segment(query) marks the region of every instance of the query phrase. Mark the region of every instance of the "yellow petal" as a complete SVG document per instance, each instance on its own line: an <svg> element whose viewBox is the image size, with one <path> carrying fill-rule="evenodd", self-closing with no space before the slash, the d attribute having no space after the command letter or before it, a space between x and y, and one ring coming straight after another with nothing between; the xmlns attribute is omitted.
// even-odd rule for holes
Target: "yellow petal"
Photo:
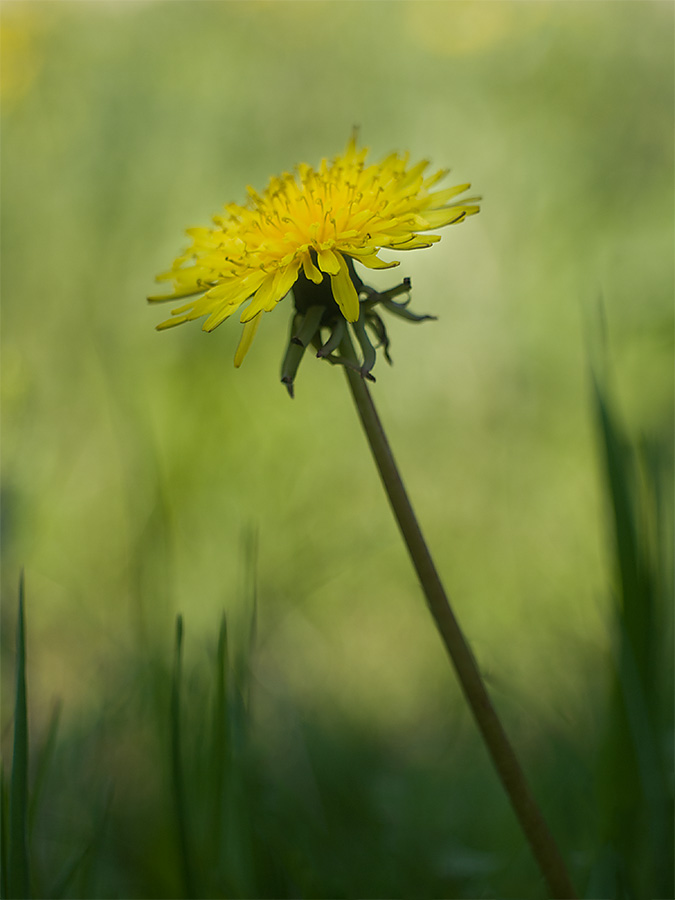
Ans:
<svg viewBox="0 0 675 900"><path fill-rule="evenodd" d="M414 235L408 239L402 239L398 241L394 240L390 241L388 245L389 249L397 251L403 250L424 249L441 240L441 235L426 234L424 235Z"/></svg>
<svg viewBox="0 0 675 900"><path fill-rule="evenodd" d="M238 308L237 305L223 305L212 312L205 321L202 326L202 330L206 332L211 332L227 318Z"/></svg>
<svg viewBox="0 0 675 900"><path fill-rule="evenodd" d="M259 313L252 319L245 324L234 358L234 364L236 368L240 367L252 343L262 318L262 313Z"/></svg>
<svg viewBox="0 0 675 900"><path fill-rule="evenodd" d="M220 301L229 298L233 293L238 292L243 285L243 280L235 279L228 279L219 283L208 289L204 295L205 301Z"/></svg>
<svg viewBox="0 0 675 900"><path fill-rule="evenodd" d="M278 279L278 272L273 272L267 276L253 297L251 304L243 311L239 321L246 322L253 319L256 316L264 309L275 290L275 285Z"/></svg>
<svg viewBox="0 0 675 900"><path fill-rule="evenodd" d="M339 266L339 270L337 274L331 276L331 288L333 296L347 322L355 322L359 316L359 304L358 295L350 276L344 257L340 254L335 254L337 258Z"/></svg>
<svg viewBox="0 0 675 900"><path fill-rule="evenodd" d="M429 160L422 160L421 162L411 168L396 185L396 189L397 191L403 188L410 186L422 173L429 164Z"/></svg>
<svg viewBox="0 0 675 900"><path fill-rule="evenodd" d="M194 286L199 280L208 281L213 273L208 267L201 265L195 265L174 270L171 274L171 278L178 284L185 286Z"/></svg>
<svg viewBox="0 0 675 900"><path fill-rule="evenodd" d="M480 206L476 205L463 206L466 216L477 214L480 210ZM472 200L475 199L483 199L481 198L471 198Z"/></svg>
<svg viewBox="0 0 675 900"><path fill-rule="evenodd" d="M286 295L296 281L301 260L296 260L285 269L280 269L273 275L269 275L254 297L251 303L241 314L240 321L245 323L253 319L256 315L264 310L269 312Z"/></svg>
<svg viewBox="0 0 675 900"><path fill-rule="evenodd" d="M429 205L433 208L437 208L445 205L456 196L464 192L470 188L470 183L465 183L448 189L431 193L428 199Z"/></svg>
<svg viewBox="0 0 675 900"><path fill-rule="evenodd" d="M433 175L425 179L423 183L423 187L427 190L432 186L449 174L450 170L446 168L438 171Z"/></svg>
<svg viewBox="0 0 675 900"><path fill-rule="evenodd" d="M322 282L323 278L323 274L313 263L308 251L302 259L303 270L306 278L318 284Z"/></svg>
<svg viewBox="0 0 675 900"><path fill-rule="evenodd" d="M183 316L172 318L161 323L155 326L156 330L161 331L184 323L188 321L188 315L183 315Z"/></svg>
<svg viewBox="0 0 675 900"><path fill-rule="evenodd" d="M281 271L277 288L279 294L272 304L265 308L269 310L288 294L297 279L301 261L298 259L292 262L286 269Z"/></svg>
<svg viewBox="0 0 675 900"><path fill-rule="evenodd" d="M208 289L206 285L202 287L196 287L181 289L177 290L170 294L164 295L156 295L148 296L147 299L150 302L162 302L172 300L203 293Z"/></svg>
<svg viewBox="0 0 675 900"><path fill-rule="evenodd" d="M399 261L390 261L388 262L381 259L375 254L369 254L361 256L356 254L348 253L351 256L358 262L371 269L385 269L395 267L399 265Z"/></svg>
<svg viewBox="0 0 675 900"><path fill-rule="evenodd" d="M341 267L338 255L328 248L317 252L318 264L321 271L331 275L338 275Z"/></svg>
<svg viewBox="0 0 675 900"><path fill-rule="evenodd" d="M427 223L424 227L429 228L438 228L457 223L466 217L466 209L462 207L453 207L449 209L444 209L430 210L425 212L423 217Z"/></svg>

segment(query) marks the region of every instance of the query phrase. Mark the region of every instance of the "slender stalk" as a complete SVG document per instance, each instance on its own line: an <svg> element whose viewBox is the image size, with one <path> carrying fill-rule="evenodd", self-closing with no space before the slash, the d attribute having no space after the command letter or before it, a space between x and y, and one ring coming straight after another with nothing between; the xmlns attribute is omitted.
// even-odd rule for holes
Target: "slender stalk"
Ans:
<svg viewBox="0 0 675 900"><path fill-rule="evenodd" d="M569 900L577 897L562 857L527 782L520 764L487 692L475 658L453 612L416 518L366 382L359 372L345 367L346 377L377 467L392 509L416 571L430 610L451 660L463 691L502 783L554 900ZM340 351L346 358L355 359L353 344L347 334Z"/></svg>

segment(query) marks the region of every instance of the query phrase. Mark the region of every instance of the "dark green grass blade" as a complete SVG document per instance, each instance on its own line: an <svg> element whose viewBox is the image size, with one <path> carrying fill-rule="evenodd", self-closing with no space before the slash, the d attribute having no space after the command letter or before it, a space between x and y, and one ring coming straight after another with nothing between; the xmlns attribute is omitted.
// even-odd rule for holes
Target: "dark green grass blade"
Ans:
<svg viewBox="0 0 675 900"><path fill-rule="evenodd" d="M654 469L640 468L641 459L624 432L612 405L606 381L593 375L594 403L609 502L614 562L617 578L617 602L615 608L615 673L604 742L601 751L598 779L603 855L604 883L595 885L601 892L624 896L671 895L673 877L667 875L672 829L672 797L661 749L665 724L660 713L666 681L663 656L664 636L672 624L663 601L667 589L659 583L665 569L656 535L659 531L658 506L650 497L657 499L666 487Z"/></svg>
<svg viewBox="0 0 675 900"><path fill-rule="evenodd" d="M190 831L187 819L187 807L181 747L182 747L181 702L183 622L179 614L176 621L175 650L172 683L170 718L171 736L170 742L172 786L179 852L185 897L192 898L196 896L189 843L189 835Z"/></svg>
<svg viewBox="0 0 675 900"><path fill-rule="evenodd" d="M8 848L8 897L13 898L29 898L28 823L28 734L26 680L25 626L24 615L24 575L22 571L19 586L19 602L17 628L16 687L12 768L9 790L9 825Z"/></svg>
<svg viewBox="0 0 675 900"><path fill-rule="evenodd" d="M218 821L221 833L217 854L220 883L226 892L235 896L260 896L261 865L254 848L253 824L258 806L259 774L252 749L251 734L251 659L256 639L257 621L257 567L258 537L256 528L247 528L242 535L242 565L240 589L248 615L246 621L238 622L238 635L233 642L236 651L230 652L228 644L228 630L224 617L218 642L212 757L221 796L221 802Z"/></svg>
<svg viewBox="0 0 675 900"><path fill-rule="evenodd" d="M28 833L32 836L43 788L49 767L54 755L61 711L61 703L59 702L54 707L51 714L46 738L37 759L34 778L28 808Z"/></svg>
<svg viewBox="0 0 675 900"><path fill-rule="evenodd" d="M225 786L230 750L228 690L229 658L227 623L226 615L223 613L219 634L216 659L215 686L215 694L213 710L212 741L212 767L213 801L211 831L213 857L217 857L218 849L225 840L224 825Z"/></svg>
<svg viewBox="0 0 675 900"><path fill-rule="evenodd" d="M639 592L638 568L634 514L630 492L627 450L618 434L607 400L605 388L593 374L593 398L607 495L611 505L610 524L612 554L618 582L615 608L614 673L610 691L607 724L600 755L597 781L602 851L602 884L596 884L602 891L611 890L611 896L634 898L634 878L630 858L634 859L639 826L638 812L642 805L637 755L625 702L625 663L629 646L626 642L631 631L625 614L626 601ZM597 870L594 874L596 880L600 874Z"/></svg>
<svg viewBox="0 0 675 900"><path fill-rule="evenodd" d="M601 434L608 491L612 510L615 545L615 557L619 576L620 592L620 614L627 630L627 635L633 646L633 650L641 679L646 682L650 681L649 660L649 648L653 627L653 612L652 593L648 568L644 563L638 536L639 530L635 497L636 483L635 463L631 449L618 427L607 399L605 390L594 376L594 390L597 416Z"/></svg>
<svg viewBox="0 0 675 900"><path fill-rule="evenodd" d="M0 897L3 900L8 897L7 870L7 862L8 852L7 841L8 827L7 804L7 794L6 781L4 767L0 766Z"/></svg>
<svg viewBox="0 0 675 900"><path fill-rule="evenodd" d="M46 738L39 750L33 749L34 766L35 770L29 794L28 811L28 839L29 847L34 846L35 827L40 809L40 805L50 764L54 756L62 703L58 702L54 706L51 714ZM47 895L42 884L40 871L33 869L30 874L31 886L34 894L39 897ZM52 891L49 896L55 896Z"/></svg>

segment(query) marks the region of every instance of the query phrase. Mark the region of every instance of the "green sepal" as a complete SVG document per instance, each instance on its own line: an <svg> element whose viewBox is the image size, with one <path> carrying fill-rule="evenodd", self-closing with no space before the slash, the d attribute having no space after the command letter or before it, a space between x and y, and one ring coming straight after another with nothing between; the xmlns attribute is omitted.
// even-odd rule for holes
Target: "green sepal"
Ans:
<svg viewBox="0 0 675 900"><path fill-rule="evenodd" d="M362 313L357 321L352 325L354 332L363 354L363 364L361 368L361 372L364 377L370 373L376 362L376 351L369 339L365 327L365 317L363 309Z"/></svg>
<svg viewBox="0 0 675 900"><path fill-rule="evenodd" d="M412 312L408 309L406 304L397 303L391 300L386 300L381 303L388 311L408 321L417 322L428 320L437 320L437 316L427 315L419 315Z"/></svg>
<svg viewBox="0 0 675 900"><path fill-rule="evenodd" d="M292 343L299 345L305 348L310 344L319 328L322 318L326 310L324 306L314 305L309 308L307 312L301 320L297 332L291 339Z"/></svg>
<svg viewBox="0 0 675 900"><path fill-rule="evenodd" d="M380 316L375 313L372 313L366 317L366 324L371 330L375 336L378 342L376 349L382 347L385 358L389 365L392 365L392 359L389 353L390 341L384 322Z"/></svg>
<svg viewBox="0 0 675 900"><path fill-rule="evenodd" d="M301 361L305 352L305 347L301 344L294 342L293 338L300 331L304 317L300 314L296 313L292 321L290 336L285 355L282 362L281 373L281 381L286 387L291 398L294 398L294 393L293 384Z"/></svg>
<svg viewBox="0 0 675 900"><path fill-rule="evenodd" d="M328 340L318 349L317 358L324 358L330 355L334 350L338 348L344 336L346 325L346 321L341 317L336 320L334 324Z"/></svg>
<svg viewBox="0 0 675 900"><path fill-rule="evenodd" d="M356 362L350 359L340 355L331 355L323 357L324 360L332 365L339 365L357 372L363 377L372 382L376 382L376 378L369 372L364 372L363 367Z"/></svg>

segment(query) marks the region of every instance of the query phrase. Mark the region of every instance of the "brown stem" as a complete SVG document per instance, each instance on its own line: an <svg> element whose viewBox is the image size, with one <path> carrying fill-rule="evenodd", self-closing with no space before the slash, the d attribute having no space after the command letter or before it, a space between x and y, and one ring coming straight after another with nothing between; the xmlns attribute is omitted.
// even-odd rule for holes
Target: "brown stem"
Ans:
<svg viewBox="0 0 675 900"><path fill-rule="evenodd" d="M569 900L577 897L562 857L527 782L520 764L487 692L476 661L453 612L414 513L367 385L359 372L345 367L345 373L369 444L392 509L407 547L431 612L451 660L463 691L503 785L554 900ZM355 352L348 335L343 343L342 353L345 357L355 359Z"/></svg>

